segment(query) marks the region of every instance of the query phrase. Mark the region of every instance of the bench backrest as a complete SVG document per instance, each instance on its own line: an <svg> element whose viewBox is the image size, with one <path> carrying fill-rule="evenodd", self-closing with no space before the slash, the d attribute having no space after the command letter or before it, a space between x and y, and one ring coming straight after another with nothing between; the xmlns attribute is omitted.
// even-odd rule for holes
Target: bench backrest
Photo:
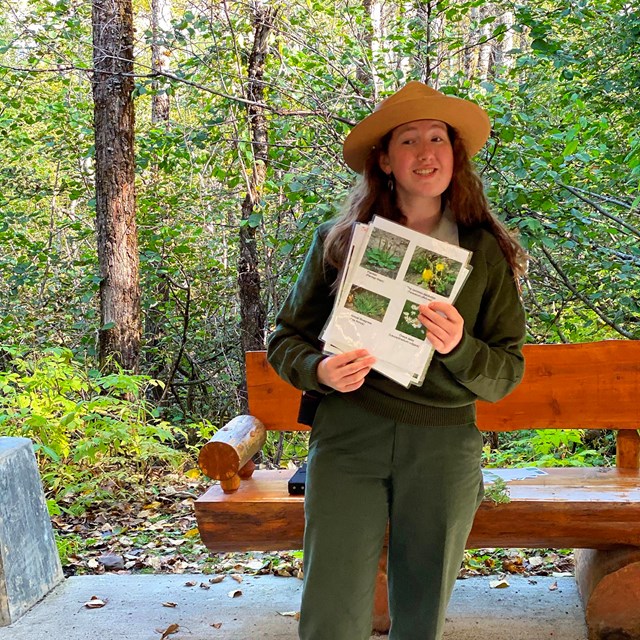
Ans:
<svg viewBox="0 0 640 640"><path fill-rule="evenodd" d="M509 431L525 429L562 429L571 428L628 430L624 437L618 439L618 465L638 467L638 430L640 426L640 340L612 340L591 343L536 345L525 345L524 352L526 365L524 379L513 393L497 403L478 402L478 428L487 431ZM262 421L268 430L303 430L309 428L296 422L301 392L279 378L267 361L264 350L246 353L248 398L250 413Z"/></svg>

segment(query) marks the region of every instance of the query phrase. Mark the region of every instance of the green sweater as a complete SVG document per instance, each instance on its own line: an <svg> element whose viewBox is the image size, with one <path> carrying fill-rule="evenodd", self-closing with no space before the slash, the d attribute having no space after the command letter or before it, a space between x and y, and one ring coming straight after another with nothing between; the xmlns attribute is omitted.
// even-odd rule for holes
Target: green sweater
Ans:
<svg viewBox="0 0 640 640"><path fill-rule="evenodd" d="M461 341L453 351L446 355L434 354L423 385L406 388L371 370L362 387L343 396L374 414L400 422L421 425L460 425L475 422L475 402L477 398L494 402L509 394L521 380L524 369L522 347L525 337L525 315L512 273L493 234L483 229L467 229L459 227L459 245L473 252L471 263L473 269L454 304L464 319L464 333ZM298 389L337 393L319 383L316 372L318 364L323 358L322 343L318 338L332 310L334 299L331 289L337 270L326 265L323 259L323 244L330 222L319 226L297 281L277 316L275 330L268 338L268 360L281 377Z"/></svg>

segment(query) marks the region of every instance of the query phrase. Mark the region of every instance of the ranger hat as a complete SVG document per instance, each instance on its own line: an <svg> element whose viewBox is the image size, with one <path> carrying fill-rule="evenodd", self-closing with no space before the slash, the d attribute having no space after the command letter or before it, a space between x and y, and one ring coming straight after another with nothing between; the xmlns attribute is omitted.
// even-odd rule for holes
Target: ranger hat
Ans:
<svg viewBox="0 0 640 640"><path fill-rule="evenodd" d="M446 95L418 81L413 81L408 83L401 89L381 102L372 113L354 127L345 140L343 147L343 156L348 166L358 173L362 173L365 167L366 160L372 148L379 144L381 138L398 126L412 121L430 119L442 121L454 128L460 137L470 158L479 151L488 139L491 128L488 116L484 110L476 104L468 100Z"/></svg>

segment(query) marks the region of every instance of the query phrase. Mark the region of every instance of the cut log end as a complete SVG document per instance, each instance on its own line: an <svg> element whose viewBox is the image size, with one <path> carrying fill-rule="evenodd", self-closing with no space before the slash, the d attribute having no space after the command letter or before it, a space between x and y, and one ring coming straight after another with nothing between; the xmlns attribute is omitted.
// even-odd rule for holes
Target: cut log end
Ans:
<svg viewBox="0 0 640 640"><path fill-rule="evenodd" d="M576 550L576 576L586 615L586 620L589 632L589 640L640 640L640 548L627 547L608 551L584 550Z"/></svg>
<svg viewBox="0 0 640 640"><path fill-rule="evenodd" d="M220 480L224 480L236 476L240 466L240 459L238 453L234 447L224 442L216 442L212 440L205 444L199 454L199 465L203 473L210 478Z"/></svg>
<svg viewBox="0 0 640 640"><path fill-rule="evenodd" d="M632 563L615 572L604 577L593 592L586 609L586 618L589 631L589 640L611 640L621 638L628 640L640 640L640 563Z"/></svg>
<svg viewBox="0 0 640 640"><path fill-rule="evenodd" d="M240 469L250 461L253 455L259 451L266 439L266 431L264 425L255 417L248 415L242 415L235 418L217 432L209 442L202 447L199 456L199 465L204 474L213 479L222 480L228 479L236 475Z"/></svg>
<svg viewBox="0 0 640 640"><path fill-rule="evenodd" d="M232 493L236 491L240 486L241 480L239 475L235 475L228 479L221 480L220 483L222 490L226 493Z"/></svg>

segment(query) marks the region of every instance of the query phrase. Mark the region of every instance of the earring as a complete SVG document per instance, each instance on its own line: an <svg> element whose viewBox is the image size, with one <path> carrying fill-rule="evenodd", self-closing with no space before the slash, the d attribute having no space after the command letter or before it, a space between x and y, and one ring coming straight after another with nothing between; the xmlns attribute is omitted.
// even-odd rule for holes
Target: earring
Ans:
<svg viewBox="0 0 640 640"><path fill-rule="evenodd" d="M390 175L388 181L387 185L390 192L393 192L394 190L394 181L392 175Z"/></svg>

